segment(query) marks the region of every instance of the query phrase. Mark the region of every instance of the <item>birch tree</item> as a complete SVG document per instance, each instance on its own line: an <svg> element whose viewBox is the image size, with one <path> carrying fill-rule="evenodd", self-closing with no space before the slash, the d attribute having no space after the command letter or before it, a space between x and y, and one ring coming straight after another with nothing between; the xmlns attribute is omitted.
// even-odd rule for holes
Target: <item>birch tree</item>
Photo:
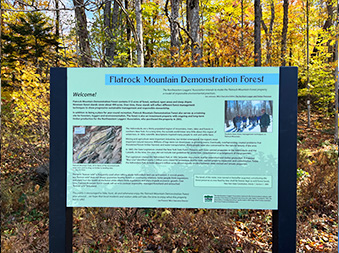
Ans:
<svg viewBox="0 0 339 253"><path fill-rule="evenodd" d="M178 19L179 17L179 5L180 1L178 0L171 0L171 20L170 24L171 38L171 53L172 59L174 55L179 53L180 44L179 31Z"/></svg>
<svg viewBox="0 0 339 253"><path fill-rule="evenodd" d="M199 44L199 30L200 26L199 5L199 0L187 0L186 5L187 3L187 29L191 38L191 44L192 56L193 66L200 66L201 64L201 54L202 56L201 48Z"/></svg>
<svg viewBox="0 0 339 253"><path fill-rule="evenodd" d="M141 4L141 0L136 0L135 3L136 24L137 36L137 41L138 39L139 43L137 43L137 63L140 67L144 67L144 54L143 47L144 49L143 38L143 32L142 21Z"/></svg>
<svg viewBox="0 0 339 253"><path fill-rule="evenodd" d="M131 25L130 25L128 16L126 14L126 32L127 40L130 45L128 47L129 64L132 64L133 62L133 51L131 46L130 46L132 42L132 36ZM125 0L125 9L128 9L129 5L129 4L128 0Z"/></svg>

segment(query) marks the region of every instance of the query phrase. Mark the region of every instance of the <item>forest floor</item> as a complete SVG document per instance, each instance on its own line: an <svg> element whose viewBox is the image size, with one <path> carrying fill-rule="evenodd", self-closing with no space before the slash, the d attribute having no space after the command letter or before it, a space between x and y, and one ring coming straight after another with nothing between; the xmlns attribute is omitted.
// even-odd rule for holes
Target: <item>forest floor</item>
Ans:
<svg viewBox="0 0 339 253"><path fill-rule="evenodd" d="M163 209L109 208L74 208L73 221L73 252L239 252L272 252L272 210L221 210L199 209ZM317 115L312 115L311 127L307 128L307 118L305 112L300 112L298 118L298 162L297 239L297 252L338 252L338 170L337 157L338 149L333 136L334 122L333 118L328 118ZM1 252L48 252L48 224L49 198L48 185L41 187L32 180L34 164L25 164L25 157L21 155L20 166L14 165L15 153L22 154L23 150L15 150L10 144L2 146L1 209Z"/></svg>

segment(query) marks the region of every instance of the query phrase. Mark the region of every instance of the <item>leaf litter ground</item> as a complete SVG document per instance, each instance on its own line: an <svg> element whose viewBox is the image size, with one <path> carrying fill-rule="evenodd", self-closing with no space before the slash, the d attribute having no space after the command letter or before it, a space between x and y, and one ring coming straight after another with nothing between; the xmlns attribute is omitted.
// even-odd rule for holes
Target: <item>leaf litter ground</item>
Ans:
<svg viewBox="0 0 339 253"><path fill-rule="evenodd" d="M272 212L268 210L217 210L195 209L146 209L124 208L74 208L73 245L74 252L205 252L270 252L272 248ZM298 192L297 237L297 252L337 252L338 242L337 209L337 154L338 148L333 142L333 120L313 115L310 129L307 125L307 119L306 114L302 112L298 118ZM1 197L2 203L1 223L2 227L1 248L3 252L48 252L48 186L40 188L31 181L32 170L22 173L25 167L24 161L20 160L20 169L14 166L13 159L9 156L16 152L10 144L4 147L8 152L2 154L2 167L5 171L2 177ZM26 168L32 167L27 163Z"/></svg>

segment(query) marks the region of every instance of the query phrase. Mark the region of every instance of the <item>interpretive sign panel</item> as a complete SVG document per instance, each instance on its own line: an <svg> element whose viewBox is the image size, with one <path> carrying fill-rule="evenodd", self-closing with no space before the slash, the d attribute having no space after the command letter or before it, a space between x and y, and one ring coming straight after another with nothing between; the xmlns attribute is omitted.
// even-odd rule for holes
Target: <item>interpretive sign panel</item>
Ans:
<svg viewBox="0 0 339 253"><path fill-rule="evenodd" d="M278 209L278 197L279 79L279 68L115 68L99 69L77 68L67 69L67 207L168 207L183 208Z"/></svg>

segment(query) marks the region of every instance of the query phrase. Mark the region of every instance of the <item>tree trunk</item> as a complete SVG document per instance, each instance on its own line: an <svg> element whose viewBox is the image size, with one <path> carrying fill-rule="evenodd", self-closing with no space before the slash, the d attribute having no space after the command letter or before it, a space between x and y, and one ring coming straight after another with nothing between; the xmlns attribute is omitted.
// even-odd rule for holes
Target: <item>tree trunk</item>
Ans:
<svg viewBox="0 0 339 253"><path fill-rule="evenodd" d="M328 1L327 4L327 10L329 23L330 27L334 25L334 15L335 9L334 2L332 1ZM331 53L331 57L329 57L328 61L330 62L334 62L336 58L335 46L332 46L332 40L331 40L327 42L328 50L329 53ZM338 7L339 9L339 6L337 6Z"/></svg>
<svg viewBox="0 0 339 253"><path fill-rule="evenodd" d="M240 110L239 103L240 102L236 101L236 105L235 106L236 110L236 114L240 115Z"/></svg>
<svg viewBox="0 0 339 253"><path fill-rule="evenodd" d="M262 21L262 25L266 35L266 40L265 38L266 44L266 59L265 63L269 66L271 65L272 51L272 37L274 22L275 16L275 12L274 1L272 0L270 2L270 9L271 15L269 27L268 29L267 27L263 20Z"/></svg>
<svg viewBox="0 0 339 253"><path fill-rule="evenodd" d="M339 65L338 58L338 34L336 35L335 52L335 58L336 62L335 75L336 79L335 84L335 127L334 142L338 144L339 137L338 132L339 132L338 129L338 80L339 82L338 73L338 69ZM338 30L338 27L337 28Z"/></svg>
<svg viewBox="0 0 339 253"><path fill-rule="evenodd" d="M179 0L171 0L171 20L170 24L171 36L171 52L172 60L174 60L173 57L174 55L179 54L180 45L179 30L178 20L179 16Z"/></svg>
<svg viewBox="0 0 339 253"><path fill-rule="evenodd" d="M126 33L127 39L130 45L131 45L132 39L131 28L128 21L128 17L126 15ZM132 48L133 47L129 46L128 51L129 58L129 62L132 66L133 62L133 53ZM125 0L125 9L128 10L128 0Z"/></svg>
<svg viewBox="0 0 339 253"><path fill-rule="evenodd" d="M306 0L306 40L306 54L307 54L306 58L307 64L306 68L307 74L307 88L308 92L307 99L307 127L310 127L311 118L310 111L310 89L309 70L310 57L309 56L309 45L310 47L309 38L309 0Z"/></svg>
<svg viewBox="0 0 339 253"><path fill-rule="evenodd" d="M155 44L155 41L153 37L148 37L150 38L145 38L145 50L144 61L144 65L147 67L154 67L154 49L153 45ZM154 27L156 26L156 22L159 13L156 10L150 18L149 21L150 22L152 27Z"/></svg>
<svg viewBox="0 0 339 253"><path fill-rule="evenodd" d="M270 114L273 114L273 101L271 100L269 100L270 112Z"/></svg>
<svg viewBox="0 0 339 253"><path fill-rule="evenodd" d="M2 90L2 1L0 1L0 94ZM0 133L1 131L1 124L2 126L1 118L3 117L0 117ZM0 107L0 114L1 112L1 105Z"/></svg>
<svg viewBox="0 0 339 253"><path fill-rule="evenodd" d="M59 4L59 0L55 0L56 17L55 26L55 31L56 39L59 40L60 38L60 15ZM59 65L59 45L57 45L56 48L56 60L55 62L57 68Z"/></svg>
<svg viewBox="0 0 339 253"><path fill-rule="evenodd" d="M118 19L119 13L119 6L117 2L118 1L114 1L113 8L113 15L111 12L111 1L107 1L105 4L104 13L104 29L106 37L105 38L105 65L108 66L112 66L114 61L115 53L116 42L115 42L117 34Z"/></svg>
<svg viewBox="0 0 339 253"><path fill-rule="evenodd" d="M116 42L118 31L118 26L120 21L119 20L120 13L119 10L119 5L116 0L115 2L114 0L113 9L112 23L113 39L112 44L113 58L113 60L116 54L115 50L116 46Z"/></svg>
<svg viewBox="0 0 339 253"><path fill-rule="evenodd" d="M288 7L289 3L288 0L284 0L283 7L283 13L284 11L283 20L282 36L281 49L281 65L284 66L286 65L286 61L287 45L287 40L288 22Z"/></svg>
<svg viewBox="0 0 339 253"><path fill-rule="evenodd" d="M240 66L243 66L244 54L244 0L241 0L241 34L240 49L241 47L240 57L241 61L240 62Z"/></svg>
<svg viewBox="0 0 339 253"><path fill-rule="evenodd" d="M261 22L262 16L261 9L260 0L255 0L254 3L255 18L254 23L254 66L261 66Z"/></svg>
<svg viewBox="0 0 339 253"><path fill-rule="evenodd" d="M290 47L289 61L289 66L292 66L292 63L293 51L292 47Z"/></svg>
<svg viewBox="0 0 339 253"><path fill-rule="evenodd" d="M227 117L228 106L228 102L226 100L225 103L225 111L224 109L225 115L225 122L227 127L229 127L230 126L229 121Z"/></svg>
<svg viewBox="0 0 339 253"><path fill-rule="evenodd" d="M84 5L84 0L73 0L73 3L75 7L75 14L77 30L77 34L79 39L79 44L80 62L80 66L90 66L92 65L92 61L89 42L87 26L87 20Z"/></svg>
<svg viewBox="0 0 339 253"><path fill-rule="evenodd" d="M136 22L137 38L139 41L139 43L137 43L137 63L140 67L144 67L144 60L143 41L143 29L142 24L141 5L141 0L136 0L135 2L135 6Z"/></svg>
<svg viewBox="0 0 339 253"><path fill-rule="evenodd" d="M112 44L113 37L112 34L111 15L111 6L112 2L109 0L107 0L104 5L104 26L105 38L104 46L105 44L104 51L104 61L102 65L105 66L110 66L113 59Z"/></svg>
<svg viewBox="0 0 339 253"><path fill-rule="evenodd" d="M192 49L192 54L193 66L201 66L201 49L199 45L199 30L200 26L199 5L199 0L187 0L187 27L192 40L191 51Z"/></svg>

